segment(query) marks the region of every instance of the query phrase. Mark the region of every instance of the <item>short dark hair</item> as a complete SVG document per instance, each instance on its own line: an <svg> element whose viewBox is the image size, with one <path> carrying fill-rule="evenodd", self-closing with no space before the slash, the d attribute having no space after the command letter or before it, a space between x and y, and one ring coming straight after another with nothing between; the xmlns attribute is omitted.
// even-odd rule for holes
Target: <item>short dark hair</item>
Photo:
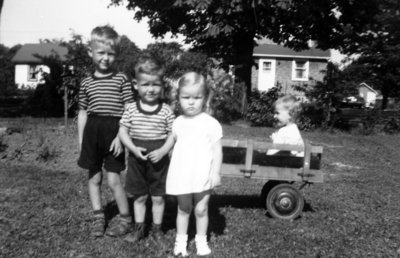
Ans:
<svg viewBox="0 0 400 258"><path fill-rule="evenodd" d="M164 63L153 55L146 53L141 55L140 55L134 67L135 75L136 76L141 73L160 76L161 78L164 77L165 72L165 68Z"/></svg>

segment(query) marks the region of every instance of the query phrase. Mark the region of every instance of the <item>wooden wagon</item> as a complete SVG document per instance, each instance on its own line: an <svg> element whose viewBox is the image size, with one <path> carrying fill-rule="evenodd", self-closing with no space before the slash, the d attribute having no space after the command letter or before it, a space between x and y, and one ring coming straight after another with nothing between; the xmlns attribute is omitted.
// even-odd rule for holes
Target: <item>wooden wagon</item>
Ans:
<svg viewBox="0 0 400 258"><path fill-rule="evenodd" d="M242 177L250 179L258 179L267 181L264 185L261 192L261 196L269 213L272 217L284 219L295 219L301 214L304 206L304 199L300 191L305 185L315 183L322 183L324 179L321 169L320 171L323 148L320 146L313 146L306 140L304 148L299 146L275 144L266 142L247 140L236 140L223 138L222 141L224 158L221 171L222 176L231 177ZM287 155L289 151L304 151L304 158ZM279 150L278 154L269 156L266 153L268 149L275 149ZM298 181L300 184L293 184Z"/></svg>

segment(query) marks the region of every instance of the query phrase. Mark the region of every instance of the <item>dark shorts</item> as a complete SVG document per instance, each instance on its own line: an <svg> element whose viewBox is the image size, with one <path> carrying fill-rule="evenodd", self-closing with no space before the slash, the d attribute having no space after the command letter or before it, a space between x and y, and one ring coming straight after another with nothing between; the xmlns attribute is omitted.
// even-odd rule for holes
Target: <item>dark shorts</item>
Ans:
<svg viewBox="0 0 400 258"><path fill-rule="evenodd" d="M118 134L120 117L101 116L89 115L84 130L80 156L78 160L78 165L84 169L100 171L103 166L106 171L111 172L118 173L125 169L125 156L123 152L116 158L109 150L112 142Z"/></svg>
<svg viewBox="0 0 400 258"><path fill-rule="evenodd" d="M165 195L166 179L167 174L170 160L168 155L166 155L158 162L153 164L150 160L143 161L138 159L130 152L128 159L128 168L126 176L125 187L126 191L129 195L136 196L140 196L149 194L153 196L161 196ZM165 140L134 140L133 141L136 146L145 148L147 149L147 153L159 148L164 144Z"/></svg>
<svg viewBox="0 0 400 258"><path fill-rule="evenodd" d="M207 190L199 193L192 193L179 195L175 196L177 197L179 209L187 213L191 213L192 209L196 206L198 202L202 200L204 197L205 196L210 194L211 192L211 190Z"/></svg>

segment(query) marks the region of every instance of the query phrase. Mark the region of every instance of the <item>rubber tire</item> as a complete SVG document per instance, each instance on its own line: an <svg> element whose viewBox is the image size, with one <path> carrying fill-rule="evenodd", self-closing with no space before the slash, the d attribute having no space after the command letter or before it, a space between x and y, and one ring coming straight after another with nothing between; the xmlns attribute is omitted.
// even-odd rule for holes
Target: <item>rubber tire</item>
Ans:
<svg viewBox="0 0 400 258"><path fill-rule="evenodd" d="M260 194L260 204L263 208L267 209L266 205L266 201L268 194L271 190L274 187L279 184L286 183L287 181L270 180L266 182L263 187Z"/></svg>
<svg viewBox="0 0 400 258"><path fill-rule="evenodd" d="M298 189L293 186L289 184L279 184L272 188L268 194L266 199L266 203L267 209L270 215L275 218L289 220L293 220L297 218L302 213L304 206L304 199L302 195ZM287 208L284 206L286 201Z"/></svg>

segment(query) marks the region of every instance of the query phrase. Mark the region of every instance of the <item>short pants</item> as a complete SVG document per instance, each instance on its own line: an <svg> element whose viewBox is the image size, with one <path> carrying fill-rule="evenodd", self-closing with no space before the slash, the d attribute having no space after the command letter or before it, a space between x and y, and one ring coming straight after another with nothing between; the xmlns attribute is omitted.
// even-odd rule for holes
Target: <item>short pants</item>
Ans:
<svg viewBox="0 0 400 258"><path fill-rule="evenodd" d="M135 196L140 196L149 194L152 196L161 196L165 195L166 181L170 159L168 154L163 157L159 162L153 164L150 160L140 160L135 157L134 154L130 153L128 159L128 168L126 176L125 188L128 195ZM163 146L166 140L139 140L133 139L135 146L142 147L148 150L145 152L148 153Z"/></svg>
<svg viewBox="0 0 400 258"><path fill-rule="evenodd" d="M78 165L82 168L94 171L100 171L103 166L106 171L111 172L118 173L125 169L125 155L122 153L116 157L109 150L112 142L118 134L120 117L103 116L89 115L84 130L80 156L78 160Z"/></svg>

